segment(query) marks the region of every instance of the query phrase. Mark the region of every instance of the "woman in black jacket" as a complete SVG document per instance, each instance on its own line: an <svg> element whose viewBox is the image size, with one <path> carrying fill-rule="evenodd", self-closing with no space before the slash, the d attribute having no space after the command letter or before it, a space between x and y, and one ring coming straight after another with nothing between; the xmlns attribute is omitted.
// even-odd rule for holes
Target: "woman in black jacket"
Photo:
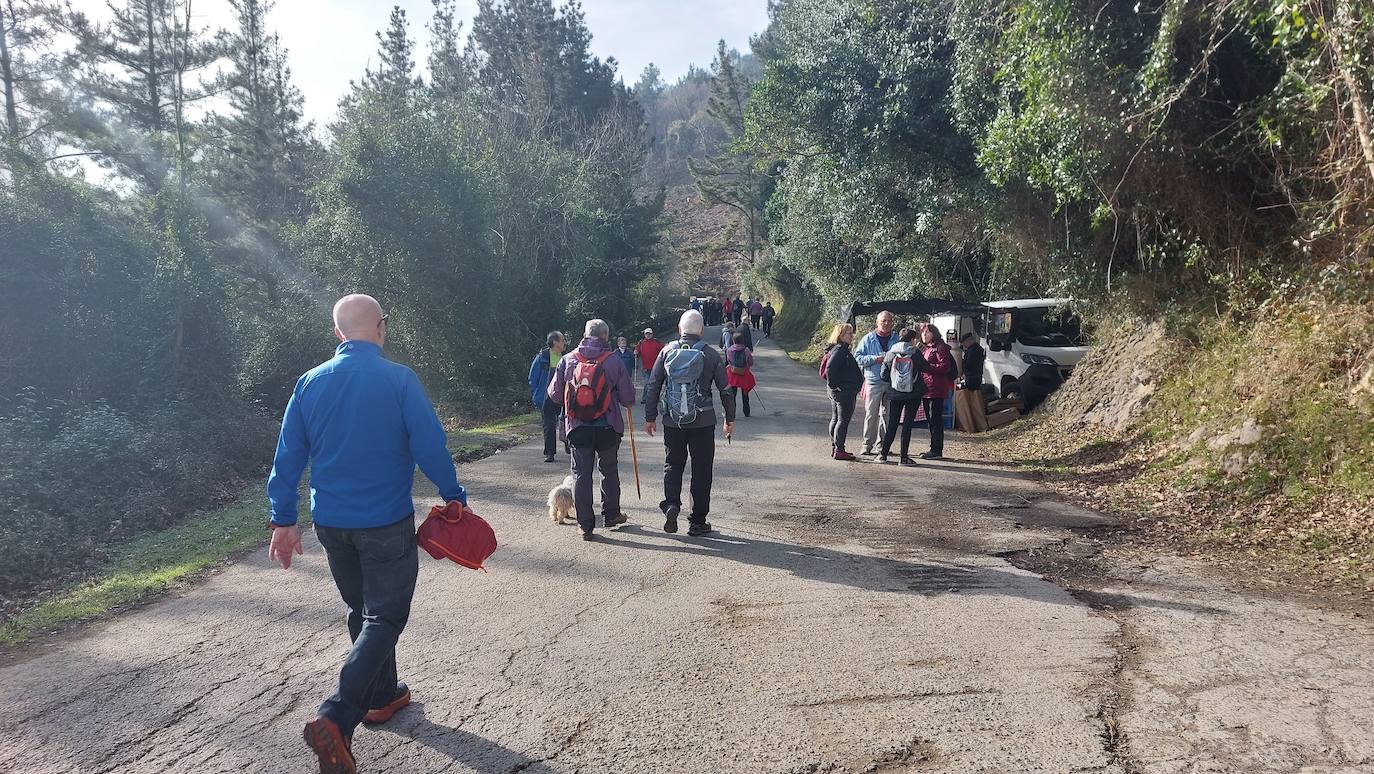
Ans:
<svg viewBox="0 0 1374 774"><path fill-rule="evenodd" d="M829 427L832 444L832 458L841 461L852 461L856 456L844 450L850 422L855 410L856 401L864 382L863 373L851 351L854 335L853 325L841 324L835 326L829 339L829 346L824 356L825 366L825 376L832 403L832 417Z"/></svg>

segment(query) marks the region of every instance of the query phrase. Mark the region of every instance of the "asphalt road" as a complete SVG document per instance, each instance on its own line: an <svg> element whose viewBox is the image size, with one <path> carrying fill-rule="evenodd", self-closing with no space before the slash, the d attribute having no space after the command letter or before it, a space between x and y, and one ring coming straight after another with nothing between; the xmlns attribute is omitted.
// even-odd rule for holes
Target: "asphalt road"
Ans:
<svg viewBox="0 0 1374 774"><path fill-rule="evenodd" d="M475 508L494 524L502 545L484 575L424 556L414 612L398 653L416 702L381 730L361 729L354 742L361 772L898 772L1374 771L1371 635L1363 621L1247 600L1200 580L1181 584L1191 569L1138 570L1104 597L1075 594L1008 561L1021 551L1064 543L1068 528L1100 524L1103 517L1056 502L1017 472L961 459L959 441L949 445L950 460L912 469L828 460L828 403L816 377L765 342L757 354L762 399L717 453L713 537L695 539L660 531L662 443L638 436L644 499L637 502L625 443L621 466L631 524L589 544L548 520L543 499L566 470L543 463L535 442L459 468ZM348 644L341 607L314 539L290 572L269 566L263 550L185 593L116 619L0 672L0 772L304 772L313 768L299 731L331 688ZM1278 638L1272 622L1286 614L1321 641ZM417 511L428 511L433 488L417 485Z"/></svg>

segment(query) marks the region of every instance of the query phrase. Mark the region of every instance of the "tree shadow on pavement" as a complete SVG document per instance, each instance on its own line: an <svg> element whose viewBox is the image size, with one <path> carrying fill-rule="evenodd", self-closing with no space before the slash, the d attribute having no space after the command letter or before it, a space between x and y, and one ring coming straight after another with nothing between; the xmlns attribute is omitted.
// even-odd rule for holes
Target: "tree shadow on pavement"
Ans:
<svg viewBox="0 0 1374 774"><path fill-rule="evenodd" d="M956 594L1010 595L1037 602L1076 606L1081 604L1053 583L1041 582L1039 576L987 566L911 561L846 552L826 548L718 533L700 538L654 533L638 525L625 525L619 532L599 535L599 541L615 547L722 558L755 566L783 570L805 579L845 585L868 591L917 594L927 596ZM1221 615L1223 611L1210 607L1147 597L1131 596L1131 604L1210 615ZM668 543L616 538L617 533L627 536L660 538Z"/></svg>

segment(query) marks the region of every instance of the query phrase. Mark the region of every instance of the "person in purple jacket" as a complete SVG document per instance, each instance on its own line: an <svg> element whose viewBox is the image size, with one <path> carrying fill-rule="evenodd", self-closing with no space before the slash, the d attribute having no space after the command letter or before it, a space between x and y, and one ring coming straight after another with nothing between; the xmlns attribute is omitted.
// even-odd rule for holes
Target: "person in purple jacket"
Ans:
<svg viewBox="0 0 1374 774"><path fill-rule="evenodd" d="M605 525L609 528L625 523L627 519L620 507L621 496L617 454L625 428L622 407L632 407L636 397L630 373L609 343L610 329L605 320L593 319L586 323L584 338L578 347L560 361L548 389L548 398L563 402L568 441L571 448L575 509L582 539L593 540L596 519L593 510L592 481L594 468L602 474L601 498ZM577 416L583 412L568 403L569 384L576 381L576 372L580 365L599 364L600 376L609 392L609 402L595 417ZM594 393L598 385L592 383L591 388Z"/></svg>

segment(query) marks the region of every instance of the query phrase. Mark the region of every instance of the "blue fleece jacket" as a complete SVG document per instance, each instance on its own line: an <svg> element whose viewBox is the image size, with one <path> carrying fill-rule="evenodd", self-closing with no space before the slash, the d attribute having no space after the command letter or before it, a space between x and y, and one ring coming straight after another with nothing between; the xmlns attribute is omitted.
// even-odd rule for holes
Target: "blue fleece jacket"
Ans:
<svg viewBox="0 0 1374 774"><path fill-rule="evenodd" d="M858 346L853 349L854 356L859 365L864 369L866 381L872 385L881 382L881 371L884 356L891 345L897 343L897 335L894 331L884 338L879 336L878 331L871 331L862 338Z"/></svg>
<svg viewBox="0 0 1374 774"><path fill-rule="evenodd" d="M379 346L365 341L346 341L338 346L335 357L300 377L286 408L268 488L273 523L282 526L297 523L299 481L309 464L313 522L337 528L368 528L393 524L414 511L411 492L416 464L434 484L445 501L466 502L466 492L458 482L442 426L417 376L408 368L385 359Z"/></svg>

